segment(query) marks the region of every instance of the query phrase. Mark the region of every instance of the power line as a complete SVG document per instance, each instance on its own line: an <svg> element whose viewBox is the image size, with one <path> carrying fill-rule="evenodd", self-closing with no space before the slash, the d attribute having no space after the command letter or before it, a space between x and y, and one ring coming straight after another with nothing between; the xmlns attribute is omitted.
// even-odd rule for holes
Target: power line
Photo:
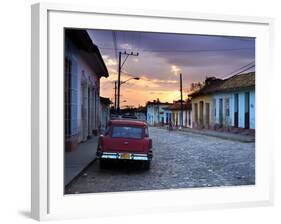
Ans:
<svg viewBox="0 0 281 224"><path fill-rule="evenodd" d="M245 68L249 66L252 66L253 63L255 63L255 61L252 61L252 62L237 69L235 69L235 70L231 72L224 76L227 77L233 74L234 73L241 71L240 70ZM249 70L251 68L253 67L251 67L246 70Z"/></svg>
<svg viewBox="0 0 281 224"><path fill-rule="evenodd" d="M124 70L121 71L121 72L127 75L134 76L132 73L129 73Z"/></svg>
<svg viewBox="0 0 281 224"><path fill-rule="evenodd" d="M117 111L119 114L120 110L120 90L121 82L120 78L121 74L121 69L125 62L129 56L139 56L139 53L133 53L133 50L131 53L127 53L126 51L123 52L119 51L119 55L118 72L118 81L117 98ZM122 55L126 55L126 57L125 61L121 64L121 57Z"/></svg>
<svg viewBox="0 0 281 224"><path fill-rule="evenodd" d="M115 54L116 62L118 59L117 44L117 41L116 32L114 31L112 31L113 41Z"/></svg>
<svg viewBox="0 0 281 224"><path fill-rule="evenodd" d="M256 66L254 65L250 67L241 71L240 72L233 75L234 76L238 75L244 72L249 70L254 67Z"/></svg>
<svg viewBox="0 0 281 224"><path fill-rule="evenodd" d="M228 51L233 51L246 50L255 49L253 48L231 48L229 49L207 49L191 50L170 50L154 49L143 49L139 51L144 52L182 52L186 53L193 52L211 52ZM107 50L114 50L116 49L104 47L99 47L100 49ZM126 51L126 49L118 49L116 50L122 51ZM127 49L127 51L131 51L129 50Z"/></svg>

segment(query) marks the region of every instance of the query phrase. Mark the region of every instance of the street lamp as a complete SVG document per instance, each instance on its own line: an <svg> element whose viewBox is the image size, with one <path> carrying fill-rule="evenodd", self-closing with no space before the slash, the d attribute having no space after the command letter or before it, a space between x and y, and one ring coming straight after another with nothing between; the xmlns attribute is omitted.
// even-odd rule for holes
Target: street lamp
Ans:
<svg viewBox="0 0 281 224"><path fill-rule="evenodd" d="M130 78L126 80L121 82L120 85L124 84L129 81L133 79L136 80L140 80L140 78L138 77L132 77L134 78Z"/></svg>
<svg viewBox="0 0 281 224"><path fill-rule="evenodd" d="M119 88L118 91L117 99L118 99L117 110L118 114L120 109L120 103L119 105L120 99L120 89L121 85L129 81L134 79L135 80L140 80L140 78L138 77L134 77L130 78L124 81L120 82Z"/></svg>

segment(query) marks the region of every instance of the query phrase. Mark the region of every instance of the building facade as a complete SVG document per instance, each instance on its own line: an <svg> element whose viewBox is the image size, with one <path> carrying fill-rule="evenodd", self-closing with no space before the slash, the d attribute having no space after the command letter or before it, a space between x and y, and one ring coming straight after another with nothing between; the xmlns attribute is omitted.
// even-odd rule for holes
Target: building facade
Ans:
<svg viewBox="0 0 281 224"><path fill-rule="evenodd" d="M155 126L164 124L166 121L164 113L165 113L165 108L171 104L167 102L165 103L159 101L159 99L156 100L147 102L146 106L147 112L146 110L146 115L147 123L150 125Z"/></svg>
<svg viewBox="0 0 281 224"><path fill-rule="evenodd" d="M211 111L212 105L212 100L211 96L207 95L201 95L197 97L196 96L193 100L192 98L192 106L193 110L192 117L192 122L193 120L192 126L196 128L209 128L212 124L213 126L213 119L212 121L214 111Z"/></svg>
<svg viewBox="0 0 281 224"><path fill-rule="evenodd" d="M255 73L251 72L234 76L224 80L213 79L213 80L196 92L191 94L193 111L193 127L198 128L211 128L215 129L220 128L229 129L234 128L251 129L255 129Z"/></svg>
<svg viewBox="0 0 281 224"><path fill-rule="evenodd" d="M108 122L110 121L110 106L111 102L109 98L101 97L100 98L100 132L104 134L108 126Z"/></svg>
<svg viewBox="0 0 281 224"><path fill-rule="evenodd" d="M236 128L251 129L255 129L255 73L253 72L251 73L247 73L231 77L225 80L219 88L217 92L212 94L212 98L214 103L214 109L216 112L214 115L214 119L215 123L222 127L229 128L233 127Z"/></svg>
<svg viewBox="0 0 281 224"><path fill-rule="evenodd" d="M100 120L100 98L99 94L100 82L100 77L108 77L108 72L100 53L96 45L94 45L86 30L65 29L65 64L64 75L65 115L65 145L66 151L70 151L74 150L77 144L82 141L86 141L91 135L95 135L99 132Z"/></svg>
<svg viewBox="0 0 281 224"><path fill-rule="evenodd" d="M211 77L206 79L205 83L206 84L202 86L202 88L188 95L191 97L192 111L192 127L197 128L210 128L214 126L215 125L214 116L215 111L213 106L212 93L220 86L223 81L221 79L217 79L213 77Z"/></svg>
<svg viewBox="0 0 281 224"><path fill-rule="evenodd" d="M164 116L165 124L172 124L172 126L179 127L184 126L182 127L187 127L191 128L192 126L192 110L191 101L189 100L185 102L183 102L183 112L181 116L181 105L180 101L176 101L172 104L165 108L164 109Z"/></svg>

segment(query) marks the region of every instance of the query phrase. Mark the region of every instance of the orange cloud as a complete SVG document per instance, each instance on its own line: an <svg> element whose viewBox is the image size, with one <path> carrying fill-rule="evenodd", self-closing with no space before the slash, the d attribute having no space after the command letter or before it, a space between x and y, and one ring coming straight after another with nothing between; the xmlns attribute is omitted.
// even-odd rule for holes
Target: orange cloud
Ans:
<svg viewBox="0 0 281 224"><path fill-rule="evenodd" d="M143 105L148 101L154 100L158 98L164 102L172 102L179 99L180 95L178 88L173 86L178 83L178 80L172 80L152 79L148 79L146 75L141 75L139 80L131 80L126 83L121 85L120 93L121 95L120 102L122 102L121 107L128 105L134 106ZM102 97L109 97L114 103L114 88L115 84L114 83L117 79L117 75L116 71L112 71L111 75L107 78L101 78L101 85L100 92ZM122 73L122 81L132 78L133 76L126 74ZM126 102L122 101L126 100Z"/></svg>

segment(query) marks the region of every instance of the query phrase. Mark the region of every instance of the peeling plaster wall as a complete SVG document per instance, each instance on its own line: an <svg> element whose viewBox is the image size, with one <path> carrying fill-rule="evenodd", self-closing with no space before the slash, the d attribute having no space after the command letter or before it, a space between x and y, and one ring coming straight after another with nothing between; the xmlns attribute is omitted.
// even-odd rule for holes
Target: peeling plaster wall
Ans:
<svg viewBox="0 0 281 224"><path fill-rule="evenodd" d="M245 128L245 93L249 91L249 107L250 125L250 129L255 129L255 90L251 89L248 90L237 92L228 93L212 94L213 104L215 100L216 109L213 108L213 111L216 111L216 113L213 112L213 117L212 119L216 125L217 124L219 123L219 99L223 99L223 108L222 112L223 118L223 122L224 126L234 126L234 122L235 102L235 94L238 94L238 127L241 128ZM226 113L225 106L226 98L229 98L229 108L230 116L226 118Z"/></svg>
<svg viewBox="0 0 281 224"><path fill-rule="evenodd" d="M82 111L81 104L84 97L84 103L85 116L87 120L83 125L87 124L87 127L83 127L85 132L91 136L93 128L98 128L99 114L99 77L95 73L95 72L85 61L80 51L77 47L71 40L66 37L65 52L65 57L67 57L71 60L72 64L72 68L71 73L72 73L71 82L75 84L75 88L77 88L77 93L73 95L72 102L74 107L76 105L75 113L72 114L72 119L76 119L76 131L79 135L79 141L83 140L82 115ZM89 106L92 114L95 109L96 119L92 116L88 116L88 108ZM90 103L88 103L88 88L90 88ZM95 100L92 99L93 95L95 96ZM88 126L90 121L90 127ZM82 95L84 91L84 96ZM88 123L88 119L90 120Z"/></svg>

